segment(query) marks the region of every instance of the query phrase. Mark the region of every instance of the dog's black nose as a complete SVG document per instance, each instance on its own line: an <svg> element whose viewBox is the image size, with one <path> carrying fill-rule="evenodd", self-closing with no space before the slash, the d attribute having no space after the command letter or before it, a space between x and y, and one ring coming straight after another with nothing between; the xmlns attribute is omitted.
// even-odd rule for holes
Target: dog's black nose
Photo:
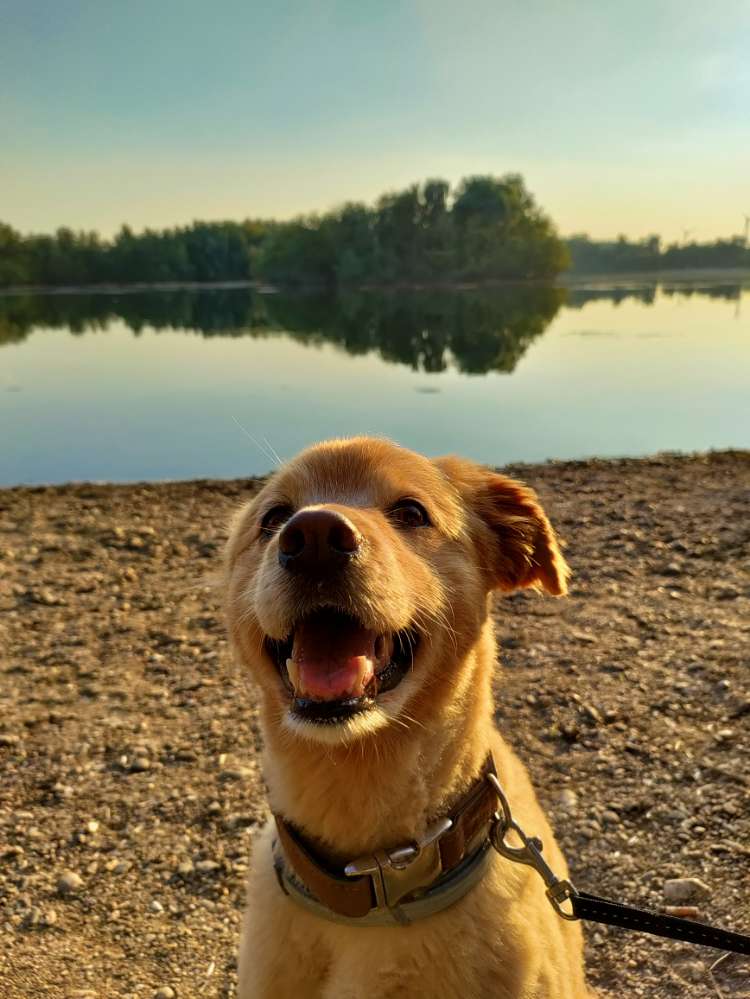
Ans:
<svg viewBox="0 0 750 999"><path fill-rule="evenodd" d="M359 550L362 538L354 525L343 515L335 511L323 508L322 509L302 510L290 519L279 534L279 564L289 571L311 574L323 574L347 563Z"/></svg>

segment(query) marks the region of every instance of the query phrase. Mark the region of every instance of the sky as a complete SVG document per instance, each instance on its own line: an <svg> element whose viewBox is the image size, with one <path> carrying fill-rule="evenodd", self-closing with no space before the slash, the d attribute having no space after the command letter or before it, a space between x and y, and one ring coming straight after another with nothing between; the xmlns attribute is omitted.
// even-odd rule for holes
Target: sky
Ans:
<svg viewBox="0 0 750 999"><path fill-rule="evenodd" d="M381 193L433 176L455 182L469 174L518 172L564 235L585 231L600 239L617 235L709 239L741 232L750 204L750 2L737 0L708 4L691 0L428 0L318 0L314 3L279 0L0 0L0 219L23 231L49 231L63 225L111 234L124 222L136 229L184 224L196 219L284 218L354 200L374 201Z"/></svg>

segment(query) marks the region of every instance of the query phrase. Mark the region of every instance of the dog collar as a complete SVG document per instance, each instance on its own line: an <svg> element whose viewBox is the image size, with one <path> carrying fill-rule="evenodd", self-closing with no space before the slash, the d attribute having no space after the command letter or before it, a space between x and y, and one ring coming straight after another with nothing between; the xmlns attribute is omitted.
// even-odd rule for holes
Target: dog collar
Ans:
<svg viewBox="0 0 750 999"><path fill-rule="evenodd" d="M476 780L446 816L431 823L420 840L392 848L380 850L335 869L324 863L292 825L279 815L274 815L277 831L274 843L274 865L280 887L295 902L327 919L363 926L406 924L433 914L455 903L480 881L489 863L490 830L498 799L486 775L496 773L493 758L489 754Z"/></svg>

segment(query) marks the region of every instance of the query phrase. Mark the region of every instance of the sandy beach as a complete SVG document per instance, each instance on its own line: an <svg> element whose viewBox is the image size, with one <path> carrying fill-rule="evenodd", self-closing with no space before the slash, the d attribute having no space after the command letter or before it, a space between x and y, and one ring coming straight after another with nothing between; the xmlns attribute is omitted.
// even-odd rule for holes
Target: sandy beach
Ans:
<svg viewBox="0 0 750 999"><path fill-rule="evenodd" d="M5 999L234 996L235 952L252 832L264 816L259 731L253 693L231 663L213 579L230 511L257 488L257 479L129 485L78 485L0 489L0 769L0 990ZM507 470L535 486L563 539L574 574L571 596L559 601L525 593L495 602L501 661L496 684L497 723L530 768L580 888L655 909L664 904L663 882L679 876L704 882L695 901L703 919L750 934L750 451L702 455L514 466ZM603 997L750 997L750 961L729 957L711 971L719 952L591 925L586 931L589 978Z"/></svg>

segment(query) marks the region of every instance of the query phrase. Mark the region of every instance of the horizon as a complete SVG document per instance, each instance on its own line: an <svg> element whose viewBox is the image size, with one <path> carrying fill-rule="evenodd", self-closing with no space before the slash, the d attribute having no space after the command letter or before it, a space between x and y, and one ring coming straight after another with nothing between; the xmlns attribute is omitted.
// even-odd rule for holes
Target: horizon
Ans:
<svg viewBox="0 0 750 999"><path fill-rule="evenodd" d="M720 11L687 9L675 0L654 6L638 0L627 8L584 2L564 11L542 0L524 9L475 0L456 23L454 6L443 2L348 6L335 0L268 9L226 0L210 13L195 0L162 0L159 18L144 0L120 9L9 0L0 47L0 109L10 141L0 164L1 218L22 233L51 232L62 226L110 237L125 223L136 231L188 225L193 220L285 219L328 210L348 200L372 204L379 195L437 175L455 185L462 175L518 173L565 238L584 232L596 240L659 235L667 243L741 236L750 204L750 146L745 119L750 100L750 8L739 0L727 0Z"/></svg>

